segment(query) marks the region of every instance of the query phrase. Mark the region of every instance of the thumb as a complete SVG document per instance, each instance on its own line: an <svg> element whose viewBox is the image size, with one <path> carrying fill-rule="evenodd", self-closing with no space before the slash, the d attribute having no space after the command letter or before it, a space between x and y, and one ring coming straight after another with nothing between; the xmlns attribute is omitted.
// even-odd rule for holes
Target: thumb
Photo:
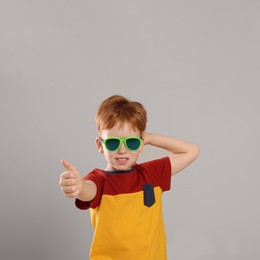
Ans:
<svg viewBox="0 0 260 260"><path fill-rule="evenodd" d="M61 160L62 165L68 170L70 171L77 172L78 172L76 168L66 160Z"/></svg>

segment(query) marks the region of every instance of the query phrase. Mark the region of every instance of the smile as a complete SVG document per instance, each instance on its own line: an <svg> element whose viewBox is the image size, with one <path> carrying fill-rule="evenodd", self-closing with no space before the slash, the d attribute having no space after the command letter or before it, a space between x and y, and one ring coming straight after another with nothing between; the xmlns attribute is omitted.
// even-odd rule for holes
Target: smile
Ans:
<svg viewBox="0 0 260 260"><path fill-rule="evenodd" d="M124 162L128 160L128 158L117 158L115 159L121 162Z"/></svg>

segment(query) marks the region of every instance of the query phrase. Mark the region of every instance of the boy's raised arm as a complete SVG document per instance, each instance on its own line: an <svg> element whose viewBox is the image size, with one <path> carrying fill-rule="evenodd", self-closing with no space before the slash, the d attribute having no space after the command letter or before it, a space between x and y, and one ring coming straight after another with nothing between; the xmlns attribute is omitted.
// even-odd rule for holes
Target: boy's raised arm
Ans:
<svg viewBox="0 0 260 260"><path fill-rule="evenodd" d="M200 148L196 145L190 142L182 140L177 138L160 135L146 132L142 132L142 137L144 144L145 145L149 144L166 150L170 152L169 158L170 158L171 163L172 175L176 174L193 162L198 156L200 152Z"/></svg>
<svg viewBox="0 0 260 260"><path fill-rule="evenodd" d="M76 168L67 161L65 160L61 160L62 165L68 170L60 175L60 180L59 184L65 196L71 198L77 198L82 201L89 201L93 200L96 195L97 191L97 189L96 185L93 181L87 180L89 181L84 181L81 174L79 172Z"/></svg>

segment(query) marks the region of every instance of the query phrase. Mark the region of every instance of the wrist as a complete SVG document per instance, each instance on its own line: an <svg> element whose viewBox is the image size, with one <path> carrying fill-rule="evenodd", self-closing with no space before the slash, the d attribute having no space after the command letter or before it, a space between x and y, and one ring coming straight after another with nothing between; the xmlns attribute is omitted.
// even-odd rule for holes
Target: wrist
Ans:
<svg viewBox="0 0 260 260"><path fill-rule="evenodd" d="M78 195L77 198L83 201L84 201L85 197L86 189L86 182L82 180L80 186L81 187Z"/></svg>
<svg viewBox="0 0 260 260"><path fill-rule="evenodd" d="M146 144L150 145L152 143L152 139L154 134L148 132L143 132L142 137L142 138L144 145L148 145Z"/></svg>
<svg viewBox="0 0 260 260"><path fill-rule="evenodd" d="M77 198L82 201L89 201L93 200L96 195L97 191L97 187L95 183L93 181L87 180L82 180L82 189L80 193L78 194Z"/></svg>

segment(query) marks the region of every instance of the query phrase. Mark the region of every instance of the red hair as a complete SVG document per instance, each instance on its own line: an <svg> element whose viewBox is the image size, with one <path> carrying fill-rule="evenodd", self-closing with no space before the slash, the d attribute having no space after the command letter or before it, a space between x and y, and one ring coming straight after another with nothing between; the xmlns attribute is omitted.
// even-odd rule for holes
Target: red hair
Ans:
<svg viewBox="0 0 260 260"><path fill-rule="evenodd" d="M96 125L98 131L106 129L110 129L117 123L121 124L128 123L134 130L138 130L142 133L145 130L147 121L147 113L144 107L140 102L132 101L120 95L113 95L103 101L100 105L96 113Z"/></svg>

